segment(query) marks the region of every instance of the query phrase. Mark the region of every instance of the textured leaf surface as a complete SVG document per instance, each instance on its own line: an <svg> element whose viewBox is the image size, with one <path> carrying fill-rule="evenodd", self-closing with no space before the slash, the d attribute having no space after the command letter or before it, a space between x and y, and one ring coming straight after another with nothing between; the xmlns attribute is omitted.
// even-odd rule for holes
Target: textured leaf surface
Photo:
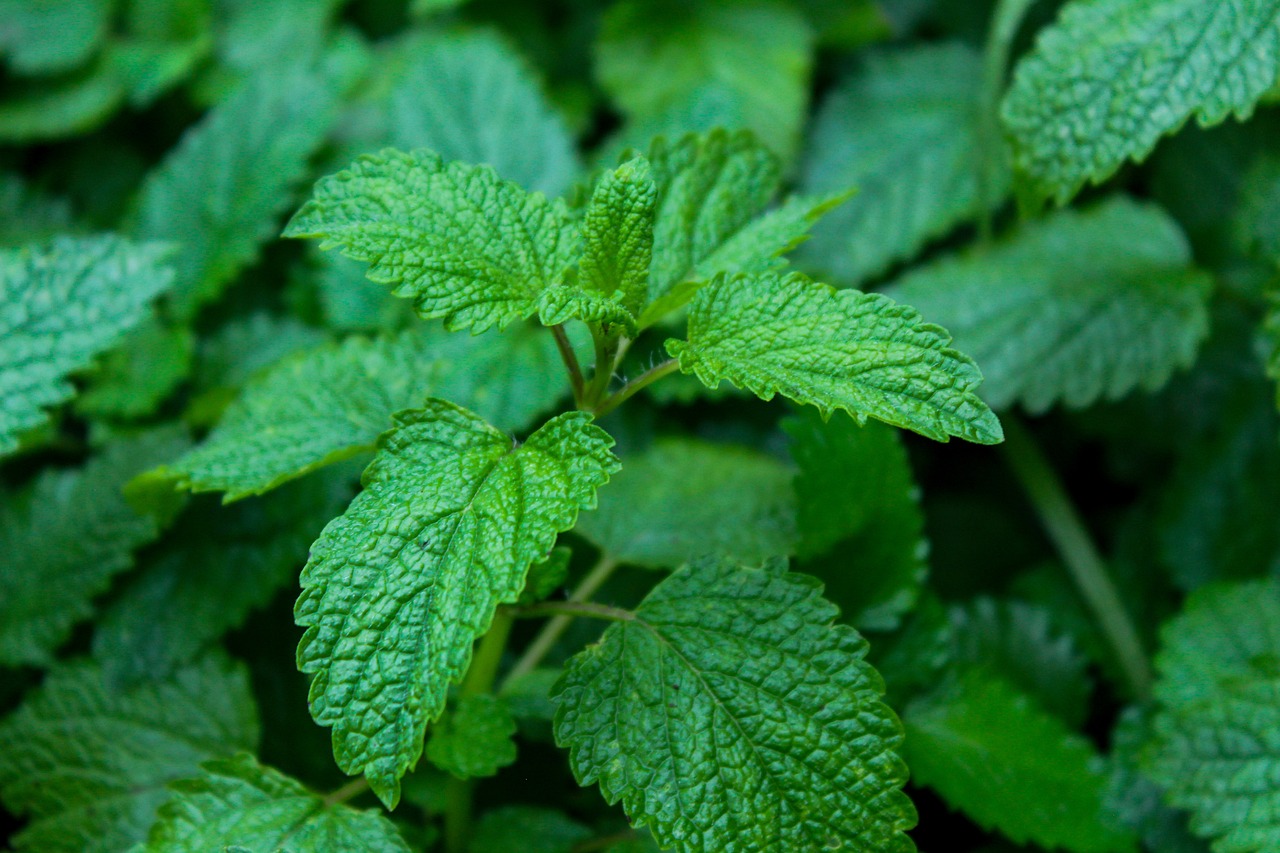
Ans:
<svg viewBox="0 0 1280 853"><path fill-rule="evenodd" d="M795 503L788 469L773 458L744 447L712 444L692 439L664 439L642 453L624 458L624 467L601 497L598 509L583 515L576 530L597 544L611 556L622 561L653 568L674 567L698 557L713 555L731 557L747 562L791 553L795 540Z"/></svg>
<svg viewBox="0 0 1280 853"><path fill-rule="evenodd" d="M896 627L902 614L912 607L927 572L924 521L910 465L897 432L882 424L869 422L861 426L846 417L824 421L816 410L806 409L783 421L783 428L790 438L790 451L798 469L794 479L798 541L796 552L806 571L824 582L827 597L839 606L846 620L860 629L889 630Z"/></svg>
<svg viewBox="0 0 1280 853"><path fill-rule="evenodd" d="M579 268L581 285L604 295L619 294L618 300L634 316L638 316L647 301L649 270L652 257L657 188L652 179L647 159L636 158L605 174L596 187L583 220L583 254Z"/></svg>
<svg viewBox="0 0 1280 853"><path fill-rule="evenodd" d="M295 185L305 176L309 157L320 146L336 117L338 91L322 74L299 69L257 77L193 126L142 186L135 230L140 236L181 245L177 258L176 308L184 317L193 315L200 305L218 296L226 284L255 259L262 245L277 234L278 219L289 205Z"/></svg>
<svg viewBox="0 0 1280 853"><path fill-rule="evenodd" d="M1215 853L1253 853L1280 848L1280 697L1280 582L1271 579L1247 583L1212 585L1192 594L1184 612L1163 629L1156 696L1162 707L1154 722L1155 737L1144 756L1144 770L1166 788L1170 804L1192 811L1192 830L1212 840Z"/></svg>
<svg viewBox="0 0 1280 853"><path fill-rule="evenodd" d="M29 488L0 502L0 540L3 544L4 571L0 571L0 662L9 665L49 665L55 650L68 638L74 625L92 613L92 599L106 589L112 577L132 565L132 552L158 535L155 520L138 515L126 502L121 489L134 475L181 452L186 443L176 431L165 431L115 443L78 470L45 470Z"/></svg>
<svg viewBox="0 0 1280 853"><path fill-rule="evenodd" d="M467 403L502 426L523 427L533 416L549 407L564 391L563 370L550 335L533 329L514 329L502 335L446 335L437 328L418 327L389 340L356 338L289 357L250 383L206 442L173 464L166 473L194 491L222 490L229 500L263 492L317 468L372 449L379 434L390 427L392 412L419 405L431 392Z"/></svg>
<svg viewBox="0 0 1280 853"><path fill-rule="evenodd" d="M856 194L813 228L813 240L800 249L798 256L807 269L816 269L852 287L917 254L927 243L981 212L983 202L978 176L985 153L980 142L979 90L981 74L980 57L965 45L952 43L914 47L903 51L870 55L863 67L841 80L820 108L812 131L800 186L806 192L840 192L854 187ZM1009 189L1007 167L988 190L990 204L1000 203Z"/></svg>
<svg viewBox="0 0 1280 853"><path fill-rule="evenodd" d="M251 755L241 753L232 758L204 762L198 775L172 783L172 798L161 808L158 823L152 828L145 850L157 853L201 853L212 850L287 851L291 853L327 853L340 850L365 851L372 853L408 853L409 849L392 822L378 810L357 810L341 804L329 805L322 797L295 780L257 762Z"/></svg>
<svg viewBox="0 0 1280 853"><path fill-rule="evenodd" d="M548 101L534 73L511 45L495 33L448 31L413 43L415 58L390 90L387 108L387 143L407 151L423 147L437 151L445 160L490 164L502 178L552 197L560 195L577 176L579 166L573 140L558 113Z"/></svg>
<svg viewBox="0 0 1280 853"><path fill-rule="evenodd" d="M426 748L427 757L435 766L461 779L492 776L501 768L514 762L517 756L516 746L512 738L516 731L516 723L504 700L488 694L477 694L462 698L454 709L443 716L431 729Z"/></svg>
<svg viewBox="0 0 1280 853"><path fill-rule="evenodd" d="M557 534L572 527L580 510L594 506L596 489L617 469L611 439L580 412L553 418L520 445L470 412L440 400L430 400L425 409L398 413L395 428L380 439L379 452L363 476L365 489L342 516L329 524L312 548L295 611L298 623L308 628L297 650L299 668L315 675L310 694L312 714L318 723L332 727L335 757L346 773L365 773L376 793L390 806L399 798L399 777L420 757L426 724L441 713L449 684L462 676L469 662L472 641L487 630L498 604L517 600L530 564L549 553Z"/></svg>
<svg viewBox="0 0 1280 853"><path fill-rule="evenodd" d="M164 679L121 692L108 688L97 665L81 662L54 671L14 714L0 723L0 793L11 812L30 815L32 822L13 840L17 848L47 853L114 853L144 839L158 806L169 798L166 784L196 771L200 762L243 749L256 748L258 727L247 671L217 655L203 660Z"/></svg>
<svg viewBox="0 0 1280 853"><path fill-rule="evenodd" d="M998 829L1017 843L1033 842L1047 848L1061 847L1079 853L1131 850L1132 843L1126 834L1104 823L1102 809L1105 780L1100 761L1089 743L1004 680L972 670L945 687L908 705L904 713L907 761L916 782L935 788L952 806L962 810L982 826Z"/></svg>
<svg viewBox="0 0 1280 853"><path fill-rule="evenodd" d="M192 502L140 571L128 578L99 619L92 646L109 677L128 682L165 673L191 658L229 630L240 625L250 612L266 604L277 591L294 581L308 554L308 548L327 522L342 512L354 491L355 473L349 466L336 466L304 481L289 484L265 496L222 507L211 497Z"/></svg>
<svg viewBox="0 0 1280 853"><path fill-rule="evenodd" d="M110 347L148 315L148 303L171 285L172 272L160 263L165 253L156 245L135 245L114 236L85 238L59 238L44 246L0 252L0 455L16 447L18 434L46 421L42 409L67 400L74 393L65 376L89 366L93 357Z"/></svg>
<svg viewBox="0 0 1280 853"><path fill-rule="evenodd" d="M830 199L793 199L774 212L764 213L781 186L781 165L750 133L715 130L705 134L687 134L672 142L659 138L653 142L648 151L652 177L658 190L649 286L650 307L641 323L647 326L662 314L687 302L693 291L688 284L709 279L716 272L761 272L786 266L780 256L803 240L811 224L830 207Z"/></svg>
<svg viewBox="0 0 1280 853"><path fill-rule="evenodd" d="M1226 0L1210 3L1194 0L1075 0L1064 7L1057 22L1041 33L1036 48L1019 63L1001 114L1015 143L1016 164L1035 194L1065 202L1087 182L1102 182L1128 160L1144 160L1162 136L1177 129L1193 116L1203 125L1217 124L1232 116L1248 118L1259 98L1274 85L1280 72L1280 3L1275 0Z"/></svg>
<svg viewBox="0 0 1280 853"><path fill-rule="evenodd" d="M790 6L770 0L697 0L692 3L627 1L613 5L603 19L597 51L597 72L602 85L632 122L629 138L642 140L662 133L704 130L718 126L753 130L775 153L788 158L795 150L806 106L811 65L811 35L802 15Z"/></svg>
<svg viewBox="0 0 1280 853"><path fill-rule="evenodd" d="M724 378L768 401L779 393L799 403L816 405L825 415L837 409L845 410L862 423L870 416L944 442L952 435L983 444L999 443L1003 436L998 420L975 393L983 375L969 358L950 348L950 336L940 327L923 322L918 311L881 295L833 289L799 275L719 276L698 292L690 311L687 341L667 341L667 348L685 373L693 373L712 389Z"/></svg>
<svg viewBox="0 0 1280 853"><path fill-rule="evenodd" d="M132 330L120 345L106 354L92 377L90 385L75 401L75 410L90 416L121 419L136 419L153 413L190 373L194 347L194 336L189 328L168 326L155 320L144 323Z"/></svg>
<svg viewBox="0 0 1280 853"><path fill-rule="evenodd" d="M447 328L480 331L532 315L543 290L559 282L575 258L578 238L562 202L544 199L498 177L491 167L445 161L427 149L406 153L388 149L376 155L363 155L346 170L318 182L314 196L292 219L284 236L322 238L322 248L342 247L344 255L370 264L369 278L395 287L395 295L414 299L414 307L423 318L444 317Z"/></svg>
<svg viewBox="0 0 1280 853"><path fill-rule="evenodd" d="M955 337L957 346L976 360L984 375L983 397L997 410L1019 402L1031 412L1043 412L1058 402L1079 409L1103 399L1115 400L1137 389L1156 390L1179 368L1189 366L1208 331L1207 303L1212 279L1192 267L1189 247L1174 221L1154 206L1116 198L1086 211L1065 210L1025 226L1000 245L942 261L910 274L886 292L893 298L916 306L925 316L945 326Z"/></svg>
<svg viewBox="0 0 1280 853"><path fill-rule="evenodd" d="M900 789L908 773L898 754L902 726L880 698L884 683L863 659L868 645L852 628L831 624L837 609L820 597L820 584L810 577L771 570L742 569L725 562L705 562L683 568L654 588L632 617L609 626L601 641L572 658L557 691L556 738L570 749L573 769L581 784L598 783L609 802L621 800L633 824L648 826L660 844L685 851L834 849L842 844L858 850L911 851L915 848L904 832L915 823L915 811Z"/></svg>

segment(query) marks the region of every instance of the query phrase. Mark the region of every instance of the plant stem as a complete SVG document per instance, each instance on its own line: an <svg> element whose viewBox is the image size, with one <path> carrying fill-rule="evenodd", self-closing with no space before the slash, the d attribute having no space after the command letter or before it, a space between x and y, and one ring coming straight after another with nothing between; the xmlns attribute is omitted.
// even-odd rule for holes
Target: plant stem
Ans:
<svg viewBox="0 0 1280 853"><path fill-rule="evenodd" d="M559 612L546 623L504 679L499 693L517 678L535 669L542 661L570 624L574 614ZM618 562L605 554L597 563L570 595L568 601L562 604L582 604L588 601L611 576L618 566ZM529 614L527 607L522 613Z"/></svg>
<svg viewBox="0 0 1280 853"><path fill-rule="evenodd" d="M1004 450L1008 463L1026 491L1039 518L1101 630L1119 665L1127 687L1134 698L1143 699L1149 697L1152 678L1147 658L1135 626L1124 606L1102 558L1057 475L1026 429L1016 418L1006 416L1004 423L1006 438Z"/></svg>
<svg viewBox="0 0 1280 853"><path fill-rule="evenodd" d="M323 803L325 808L344 803L365 792L370 788L367 778L362 776L352 780L325 797Z"/></svg>
<svg viewBox="0 0 1280 853"><path fill-rule="evenodd" d="M560 355L567 369L576 406L581 407L584 388L584 378L578 360L562 324L558 324L550 327L558 348Z"/></svg>
<svg viewBox="0 0 1280 853"><path fill-rule="evenodd" d="M1037 0L999 0L991 20L984 52L979 107L978 142L980 154L978 181L978 198L981 209L979 224L980 241L985 244L991 240L993 228L992 222L993 210L998 202L995 191L996 177L1003 164L999 161L1004 151L1000 138L999 106L1003 92L1012 45L1026 13Z"/></svg>
<svg viewBox="0 0 1280 853"><path fill-rule="evenodd" d="M621 389L605 399L593 411L598 418L612 411L642 389L677 370L679 365L677 359L670 359L656 365L625 385Z"/></svg>
<svg viewBox="0 0 1280 853"><path fill-rule="evenodd" d="M566 601L556 602L548 601L521 607L511 611L512 617L525 618L534 618L547 615L562 615L570 617L581 616L608 621L633 621L637 618L632 611L623 608L591 602L570 602Z"/></svg>
<svg viewBox="0 0 1280 853"><path fill-rule="evenodd" d="M481 641L459 690L459 698L485 693L492 689L513 622L512 616L500 609L495 615L492 625ZM469 842L472 807L473 780L449 777L446 787L446 806L444 818L445 850L449 853L465 853Z"/></svg>
<svg viewBox="0 0 1280 853"><path fill-rule="evenodd" d="M591 326L595 351L595 362L593 376L585 391L583 402L585 408L593 410L597 407L607 391L613 374L617 355L617 338L606 334L593 325Z"/></svg>

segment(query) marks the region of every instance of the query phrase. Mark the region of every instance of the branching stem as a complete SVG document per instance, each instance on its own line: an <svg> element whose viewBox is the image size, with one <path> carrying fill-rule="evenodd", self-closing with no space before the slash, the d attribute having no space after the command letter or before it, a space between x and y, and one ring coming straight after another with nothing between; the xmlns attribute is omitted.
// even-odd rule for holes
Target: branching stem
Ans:
<svg viewBox="0 0 1280 853"><path fill-rule="evenodd" d="M499 692L516 679L530 672L539 665L568 627L575 615L587 615L559 610L541 629L505 678ZM581 605L586 603L612 575L618 565L617 561L606 555L602 557L571 594L566 602L559 602L563 605ZM546 611L531 613L529 608L521 608L519 612L521 616L543 615Z"/></svg>
<svg viewBox="0 0 1280 853"><path fill-rule="evenodd" d="M1012 416L1004 419L1006 441L1003 446L1007 461L1028 495L1035 510L1118 662L1130 694L1137 699L1149 697L1152 677L1147 658L1134 623L1125 608L1103 560L1057 475L1024 426Z"/></svg>
<svg viewBox="0 0 1280 853"><path fill-rule="evenodd" d="M585 383L584 378L579 362L562 324L558 324L550 327L558 348L559 352L568 372L573 395L576 406L581 406Z"/></svg>
<svg viewBox="0 0 1280 853"><path fill-rule="evenodd" d="M604 333L595 324L591 324L595 354L595 363L592 377L583 396L583 406L589 410L595 410L607 392L615 368L618 351L618 338Z"/></svg>
<svg viewBox="0 0 1280 853"><path fill-rule="evenodd" d="M603 416L614 410L632 396L644 388L677 370L679 365L676 359L670 359L654 366L633 380L629 381L619 390L605 399L594 410L597 417Z"/></svg>

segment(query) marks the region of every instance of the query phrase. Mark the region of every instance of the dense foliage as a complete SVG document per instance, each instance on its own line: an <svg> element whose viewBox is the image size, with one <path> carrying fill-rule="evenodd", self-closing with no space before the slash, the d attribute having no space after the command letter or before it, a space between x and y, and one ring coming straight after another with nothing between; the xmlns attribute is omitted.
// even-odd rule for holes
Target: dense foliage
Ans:
<svg viewBox="0 0 1280 853"><path fill-rule="evenodd" d="M1279 853L1280 825L1280 312L1274 309L1280 242L1280 0L0 0L0 820L17 851L765 851L1064 850L1073 853Z"/></svg>

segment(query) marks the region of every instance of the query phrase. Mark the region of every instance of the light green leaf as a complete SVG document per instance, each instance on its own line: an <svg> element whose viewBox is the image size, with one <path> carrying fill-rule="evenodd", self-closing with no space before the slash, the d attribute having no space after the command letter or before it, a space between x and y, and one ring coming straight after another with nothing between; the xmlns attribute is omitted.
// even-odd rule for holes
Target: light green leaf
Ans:
<svg viewBox="0 0 1280 853"><path fill-rule="evenodd" d="M573 140L562 119L544 93L534 70L498 32L434 32L411 41L413 61L397 78L388 95L386 108L388 128L380 143L406 150L429 147L446 160L489 164L503 179L552 197L562 194L577 176L580 168Z"/></svg>
<svg viewBox="0 0 1280 853"><path fill-rule="evenodd" d="M1207 303L1213 283L1208 275L1192 267L1189 247L1175 222L1156 206L1117 197L1085 211L1065 210L1024 226L996 246L949 258L908 275L885 293L911 305L955 334L956 345L976 360L984 375L983 398L997 410L1018 402L1035 414L1059 403L1079 409L1103 399L1115 400L1139 388L1152 392L1164 384L1176 369L1189 367L1209 329Z"/></svg>
<svg viewBox="0 0 1280 853"><path fill-rule="evenodd" d="M486 813L479 821L469 847L470 853L509 853L518 849L522 853L573 853L574 846L593 837L591 831L558 811L528 806L505 806Z"/></svg>
<svg viewBox="0 0 1280 853"><path fill-rule="evenodd" d="M409 849L390 820L377 809L360 811L341 804L332 804L297 781L257 762L252 756L241 752L232 758L204 762L198 775L172 783L172 797L161 809L144 850L154 853L202 853L213 850L287 851L291 853L327 853L344 850L378 853L408 853Z"/></svg>
<svg viewBox="0 0 1280 853"><path fill-rule="evenodd" d="M564 393L563 369L550 334L530 328L476 337L444 334L438 327L421 325L390 339L353 338L291 356L251 381L206 442L155 475L172 478L179 487L197 491L227 491L227 501L263 492L320 467L372 450L378 436L390 426L393 412L420 404L430 392L467 403L501 425L520 428Z"/></svg>
<svg viewBox="0 0 1280 853"><path fill-rule="evenodd" d="M62 75L50 81L41 80L6 86L4 99L0 103L0 142L23 144L56 139L89 131L104 122L125 100L126 90L114 66L106 56L71 75Z"/></svg>
<svg viewBox="0 0 1280 853"><path fill-rule="evenodd" d="M346 773L365 773L376 793L391 807L398 801L400 776L420 757L425 726L442 712L448 686L466 671L473 639L487 631L497 605L517 600L530 565L550 552L557 534L572 527L580 510L594 506L596 489L618 469L610 438L583 413L567 413L548 422L521 444L470 412L440 400L429 400L425 409L398 413L395 428L380 438L378 454L363 476L365 489L342 516L330 523L312 547L295 613L298 624L308 627L297 652L300 670L315 674L310 693L312 715L319 724L332 727L335 758Z"/></svg>
<svg viewBox="0 0 1280 853"><path fill-rule="evenodd" d="M129 333L120 346L106 354L101 361L98 371L93 374L88 388L74 402L77 411L88 416L115 419L137 419L154 413L165 400L190 373L195 343L194 335L189 328L168 325L154 319L144 322Z"/></svg>
<svg viewBox="0 0 1280 853"><path fill-rule="evenodd" d="M814 227L813 240L801 248L799 256L806 268L819 270L846 285L855 286L886 271L891 265L914 257L926 244L981 213L984 201L979 176L983 158L994 155L980 144L980 59L972 49L955 42L871 54L860 68L841 80L824 102L815 119L800 185L801 190L818 193L857 189L853 197ZM1008 192L1009 174L1005 166L987 190L987 203L998 205Z"/></svg>
<svg viewBox="0 0 1280 853"><path fill-rule="evenodd" d="M884 683L863 659L868 644L850 627L832 624L837 609L820 597L820 584L810 577L767 569L743 569L726 562L704 562L683 568L655 587L637 610L608 628L599 642L572 658L557 690L556 741L570 748L573 771L581 784L598 783L608 802L621 801L634 825L648 826L660 845L686 851L855 849L905 853L916 849L904 832L915 823L915 811L901 789L908 771L896 753L902 742L901 725L881 699Z"/></svg>
<svg viewBox="0 0 1280 853"><path fill-rule="evenodd" d="M203 303L213 300L240 271L254 261L263 245L277 233L278 219L291 202L293 189L306 173L309 157L322 143L337 114L339 92L324 74L299 67L268 75L260 75L194 125L145 182L141 190L135 231L143 237L179 243L176 309L182 316L191 317Z"/></svg>
<svg viewBox="0 0 1280 853"><path fill-rule="evenodd" d="M1277 774L1280 758L1280 582L1270 579L1259 582L1210 585L1191 595L1184 612L1162 630L1162 649L1157 658L1159 678L1154 692L1162 707L1154 722L1155 736L1144 755L1144 770L1155 781L1168 789L1167 798L1172 805L1191 810L1193 831L1212 840L1215 853L1255 853L1280 847L1280 785Z"/></svg>
<svg viewBox="0 0 1280 853"><path fill-rule="evenodd" d="M645 327L689 301L697 287L718 272L739 273L779 270L787 266L780 256L802 242L810 226L836 201L828 197L791 199L780 209L766 214L767 207L781 186L781 165L750 133L715 130L705 134L687 134L672 142L660 138L653 141L647 154L657 192L648 306L640 323Z"/></svg>
<svg viewBox="0 0 1280 853"><path fill-rule="evenodd" d="M1120 853L1132 850L1132 839L1103 820L1104 775L1099 757L1087 741L1002 679L975 669L908 705L903 717L906 728L906 757L915 782L933 787L954 807L959 808L983 827L997 829L1017 843L1033 842L1047 848L1059 847L1078 853Z"/></svg>
<svg viewBox="0 0 1280 853"><path fill-rule="evenodd" d="M881 295L835 290L798 274L719 275L698 293L691 308L687 341L669 340L666 345L685 373L693 373L712 389L724 378L768 401L779 393L797 402L816 405L825 416L841 408L863 423L869 416L943 442L953 435L981 444L999 443L1004 436L997 418L975 393L982 376L972 360L949 347L951 340L945 330L924 322L916 310Z"/></svg>
<svg viewBox="0 0 1280 853"><path fill-rule="evenodd" d="M583 515L576 530L617 560L652 568L671 568L698 557L712 555L732 557L747 563L792 552L795 540L795 503L790 470L773 458L744 447L712 444L692 439L663 439L641 454L625 457L623 469L603 494L598 509Z"/></svg>
<svg viewBox="0 0 1280 853"><path fill-rule="evenodd" d="M377 155L363 155L346 170L318 182L314 195L292 219L284 236L322 238L321 248L341 247L347 256L370 264L369 278L395 287L395 295L414 299L415 310L424 318L444 317L448 329L481 331L533 315L543 289L560 282L577 254L577 235L564 205L500 179L491 167L445 161L426 149L407 154L389 149Z"/></svg>
<svg viewBox="0 0 1280 853"><path fill-rule="evenodd" d="M1056 629L1047 608L1016 600L1004 601L983 597L950 610L952 658L962 664L985 667L1037 701L1042 708L1059 717L1070 727L1079 728L1085 721L1092 686L1087 671L1089 661L1075 645L1070 635Z"/></svg>
<svg viewBox="0 0 1280 853"><path fill-rule="evenodd" d="M448 711L432 726L426 746L426 755L435 766L461 779L492 776L516 760L517 752L512 736L516 733L516 723L504 700L489 694L477 694L463 697L452 711Z"/></svg>
<svg viewBox="0 0 1280 853"><path fill-rule="evenodd" d="M110 689L96 665L80 661L55 670L12 716L0 723L0 794L10 812L29 815L32 820L13 840L16 849L55 853L117 853L144 839L157 808L170 797L166 784L195 772L200 762L239 750L256 748L258 737L257 715L246 669L220 655L206 658L161 681L150 682L125 691Z"/></svg>
<svg viewBox="0 0 1280 853"><path fill-rule="evenodd" d="M603 18L597 50L597 72L600 83L632 123L627 137L642 140L664 133L705 130L718 126L753 130L775 153L788 159L795 150L807 105L812 58L812 35L802 14L789 5L768 0L695 0L691 2L627 0L613 5Z"/></svg>
<svg viewBox="0 0 1280 853"><path fill-rule="evenodd" d="M88 61L99 47L107 32L113 5L109 0L0 0L0 54L13 72L26 75L55 73L69 70Z"/></svg>
<svg viewBox="0 0 1280 853"><path fill-rule="evenodd" d="M1098 183L1110 177L1126 160L1145 160L1161 137L1178 129L1193 115L1202 126L1216 125L1231 116L1248 119L1258 100L1280 77L1280 2L1276 0L1235 0L1213 3L1196 0L1074 0L1064 7L1057 21L1041 33L1035 49L1020 61L1001 111L1015 145L1016 164L1031 192L1064 203L1088 182Z"/></svg>
<svg viewBox="0 0 1280 853"><path fill-rule="evenodd" d="M827 597L839 606L848 622L863 630L891 630L897 626L902 615L912 607L927 572L924 521L912 472L898 433L885 425L869 422L861 426L846 418L824 420L816 410L806 409L783 421L783 428L790 438L790 452L799 470L795 477L798 541L796 551L806 571L824 582Z"/></svg>
<svg viewBox="0 0 1280 853"><path fill-rule="evenodd" d="M635 158L606 173L598 183L584 215L582 228L583 254L579 268L582 287L606 295L619 294L619 301L634 316L638 316L647 301L649 270L652 257L657 188L652 179L648 160Z"/></svg>
<svg viewBox="0 0 1280 853"><path fill-rule="evenodd" d="M386 287L369 279L365 274L366 265L334 252L323 252L313 246L310 259L313 263L315 287L326 327L342 331L394 331L416 321L411 304L394 297Z"/></svg>
<svg viewBox="0 0 1280 853"><path fill-rule="evenodd" d="M19 250L0 250L0 456L16 447L18 434L46 422L42 409L68 400L75 392L65 377L92 364L92 358L118 342L126 331L148 317L148 303L172 284L172 272L160 264L166 252L156 245L136 245L112 236L84 238L61 237L47 244Z"/></svg>
<svg viewBox="0 0 1280 853"><path fill-rule="evenodd" d="M80 469L44 471L29 488L0 502L0 542L4 542L4 571L0 572L0 664L49 666L57 649L67 640L74 625L92 613L91 601L107 588L113 576L132 566L132 552L159 535L155 520L135 513L120 490L135 474L182 452L186 439L176 431L165 430L113 444Z"/></svg>
<svg viewBox="0 0 1280 853"><path fill-rule="evenodd" d="M98 621L92 647L110 678L126 682L164 673L190 659L229 630L240 625L250 612L266 604L280 588L292 584L308 553L308 548L327 522L340 513L351 498L355 478L350 466L338 466L300 483L290 483L268 495L222 507L210 498L193 502L139 572L130 577L113 598Z"/></svg>

